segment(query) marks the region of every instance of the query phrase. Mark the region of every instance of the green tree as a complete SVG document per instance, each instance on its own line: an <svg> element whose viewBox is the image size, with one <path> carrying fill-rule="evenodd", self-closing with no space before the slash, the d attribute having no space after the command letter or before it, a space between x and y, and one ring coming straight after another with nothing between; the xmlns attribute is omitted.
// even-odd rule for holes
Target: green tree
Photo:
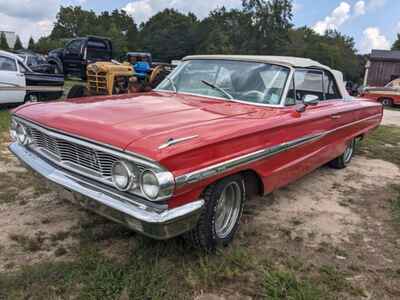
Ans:
<svg viewBox="0 0 400 300"><path fill-rule="evenodd" d="M97 15L94 11L88 11L83 9L79 6L69 6L67 7L61 7L58 13L54 27L49 37L50 40L55 41L63 40L78 37L84 37L90 35L96 35L110 38L113 41L114 55L117 56L129 50L133 50L140 45L138 30L137 26L131 17L123 10L116 9L111 12L105 11ZM54 43L47 40L42 40L40 47L43 48Z"/></svg>
<svg viewBox="0 0 400 300"><path fill-rule="evenodd" d="M143 47L144 50L152 53L155 58L164 61L168 61L174 59L180 59L187 55L195 52L197 42L195 34L195 29L198 23L197 18L192 14L186 15L178 12L172 9L167 9L151 17L143 26L140 33Z"/></svg>
<svg viewBox="0 0 400 300"><path fill-rule="evenodd" d="M0 36L0 49L3 50L7 51L9 50L9 46L5 35L3 31Z"/></svg>
<svg viewBox="0 0 400 300"><path fill-rule="evenodd" d="M53 39L49 37L41 37L35 44L33 50L34 48L34 51L44 54L46 54L51 50L63 47L66 41L68 41L68 39Z"/></svg>
<svg viewBox="0 0 400 300"><path fill-rule="evenodd" d="M50 35L39 39L35 45L33 39L29 44L29 48L44 53L55 48L62 47L65 41L78 36L97 35L107 37L113 41L114 55L118 56L127 51L146 51L151 52L156 60L168 61L172 59L179 59L187 55L204 53L217 54L231 54L286 55L311 58L343 72L346 79L357 82L361 80L366 57L358 55L352 38L335 31L328 31L324 35L320 35L308 27L294 28L291 22L293 17L291 0L242 0L242 8L229 10L223 7L213 11L200 22L193 13L184 14L172 9L167 9L151 17L148 21L137 26L132 17L122 10L105 11L97 14L92 11L85 10L78 6L61 7L57 15L55 25ZM400 35L393 48L400 49Z"/></svg>
<svg viewBox="0 0 400 300"><path fill-rule="evenodd" d="M287 46L289 34L289 29L293 26L291 22L293 17L291 0L242 0L244 13L248 13L252 21L252 25L248 35L248 49L252 49L257 54L274 54L281 53L283 47Z"/></svg>
<svg viewBox="0 0 400 300"><path fill-rule="evenodd" d="M397 34L397 39L394 43L392 47L392 50L400 50L400 33Z"/></svg>
<svg viewBox="0 0 400 300"><path fill-rule="evenodd" d="M212 11L209 16L206 18L198 25L196 35L198 39L197 44L198 44L197 53L208 53L213 54L217 53L224 54L251 54L251 50L247 48L248 34L251 28L251 19L249 15L240 10L233 10L227 11L223 6L223 8Z"/></svg>
<svg viewBox="0 0 400 300"><path fill-rule="evenodd" d="M30 37L28 44L28 49L33 51L35 48L35 42L33 38L34 37Z"/></svg>
<svg viewBox="0 0 400 300"><path fill-rule="evenodd" d="M59 39L72 38L76 37L85 36L89 34L97 34L99 25L97 21L97 17L94 11L88 11L84 10L79 6L71 6L65 7L61 6L59 11L56 17L56 21L53 29L49 37L54 40ZM110 24L104 24L105 27Z"/></svg>
<svg viewBox="0 0 400 300"><path fill-rule="evenodd" d="M356 82L360 82L363 72L363 64L362 57L358 56L355 48L355 44L353 38L343 35L336 31L328 31L323 35L319 35L313 30L307 27L303 27L295 29L289 29L289 42L286 49L282 51L285 55L310 58L343 72L346 79Z"/></svg>
<svg viewBox="0 0 400 300"><path fill-rule="evenodd" d="M14 50L19 50L24 49L24 48L20 39L19 36L17 36L16 41L14 46Z"/></svg>

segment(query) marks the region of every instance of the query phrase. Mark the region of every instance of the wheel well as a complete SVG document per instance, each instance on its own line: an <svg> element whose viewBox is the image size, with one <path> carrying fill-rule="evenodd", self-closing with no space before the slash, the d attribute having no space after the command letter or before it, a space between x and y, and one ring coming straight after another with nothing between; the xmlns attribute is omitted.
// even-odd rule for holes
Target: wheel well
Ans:
<svg viewBox="0 0 400 300"><path fill-rule="evenodd" d="M257 196L263 196L264 194L264 186L261 178L259 174L253 170L245 170L240 172L232 174L229 175L221 178L208 185L202 192L203 193L206 191L209 186L213 185L227 177L232 176L239 174L243 177L245 185L246 196L247 195L249 200L250 198Z"/></svg>
<svg viewBox="0 0 400 300"><path fill-rule="evenodd" d="M62 64L61 61L55 59L51 59L47 61L48 63L49 64L54 65L60 68L62 68Z"/></svg>
<svg viewBox="0 0 400 300"><path fill-rule="evenodd" d="M381 102L386 99L391 101L391 102L395 101L390 97L380 97L379 99L378 97L378 102Z"/></svg>
<svg viewBox="0 0 400 300"><path fill-rule="evenodd" d="M249 198L251 198L255 196L262 196L264 193L264 186L261 178L259 174L253 170L246 170L239 173L244 177L245 186L246 194L247 194Z"/></svg>

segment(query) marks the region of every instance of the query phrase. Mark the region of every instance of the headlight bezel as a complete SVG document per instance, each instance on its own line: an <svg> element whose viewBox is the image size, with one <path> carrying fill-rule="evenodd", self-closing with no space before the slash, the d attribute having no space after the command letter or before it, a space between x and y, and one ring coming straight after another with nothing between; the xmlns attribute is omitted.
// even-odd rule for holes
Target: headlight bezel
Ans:
<svg viewBox="0 0 400 300"><path fill-rule="evenodd" d="M143 194L148 198L153 199L151 200L157 199L157 198L160 193L160 184L158 179L156 175L153 171L149 170L146 170L141 174L140 179L140 187ZM155 195L151 195L147 192L146 191L145 185L150 185L144 183L144 177L148 174L153 177L153 179L157 182L156 187L157 185L157 192Z"/></svg>
<svg viewBox="0 0 400 300"><path fill-rule="evenodd" d="M159 201L164 200L171 197L174 191L175 185L175 181L173 176L171 172L165 171L159 171L151 169L145 169L140 175L140 188L142 193L145 197L151 201ZM158 193L155 195L150 195L145 191L143 179L148 172L156 179L158 187Z"/></svg>
<svg viewBox="0 0 400 300"><path fill-rule="evenodd" d="M24 124L17 122L16 128L15 129L16 139L18 143L25 146L29 144L30 142L30 140L28 132L26 127ZM22 130L22 133L19 133L19 129Z"/></svg>
<svg viewBox="0 0 400 300"><path fill-rule="evenodd" d="M137 166L132 163L123 160L119 160L115 162L114 162L112 166L111 172L112 176L112 181L115 187L119 190L125 192L136 189L139 187L139 172L137 168ZM119 165L126 171L127 175L127 181L126 185L122 187L118 185L118 184L115 178L115 170L118 165L119 167Z"/></svg>

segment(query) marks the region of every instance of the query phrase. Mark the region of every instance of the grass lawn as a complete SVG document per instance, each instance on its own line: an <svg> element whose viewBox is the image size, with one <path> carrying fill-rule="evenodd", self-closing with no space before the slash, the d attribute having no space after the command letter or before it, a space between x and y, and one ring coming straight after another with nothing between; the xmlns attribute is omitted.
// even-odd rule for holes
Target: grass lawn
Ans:
<svg viewBox="0 0 400 300"><path fill-rule="evenodd" d="M371 158L377 158L392 162L396 164L400 167L400 127L388 126L381 126L370 135L369 135L367 139L362 142L360 150L361 154L365 155Z"/></svg>
<svg viewBox="0 0 400 300"><path fill-rule="evenodd" d="M2 109L0 111L0 135L8 130L10 121L10 112L9 114L8 110Z"/></svg>

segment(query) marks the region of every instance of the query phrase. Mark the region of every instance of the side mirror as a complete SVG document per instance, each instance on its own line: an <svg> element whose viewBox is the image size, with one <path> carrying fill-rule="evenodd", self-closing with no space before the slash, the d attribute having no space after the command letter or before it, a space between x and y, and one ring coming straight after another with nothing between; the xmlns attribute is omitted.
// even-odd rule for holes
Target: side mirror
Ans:
<svg viewBox="0 0 400 300"><path fill-rule="evenodd" d="M307 106L313 106L318 104L319 102L320 101L318 96L310 94L308 94L304 96L303 101L304 105Z"/></svg>
<svg viewBox="0 0 400 300"><path fill-rule="evenodd" d="M313 106L317 105L320 101L318 96L310 94L306 94L303 98L303 103L298 109L297 107L297 112L301 113L304 112L305 112L307 106Z"/></svg>

